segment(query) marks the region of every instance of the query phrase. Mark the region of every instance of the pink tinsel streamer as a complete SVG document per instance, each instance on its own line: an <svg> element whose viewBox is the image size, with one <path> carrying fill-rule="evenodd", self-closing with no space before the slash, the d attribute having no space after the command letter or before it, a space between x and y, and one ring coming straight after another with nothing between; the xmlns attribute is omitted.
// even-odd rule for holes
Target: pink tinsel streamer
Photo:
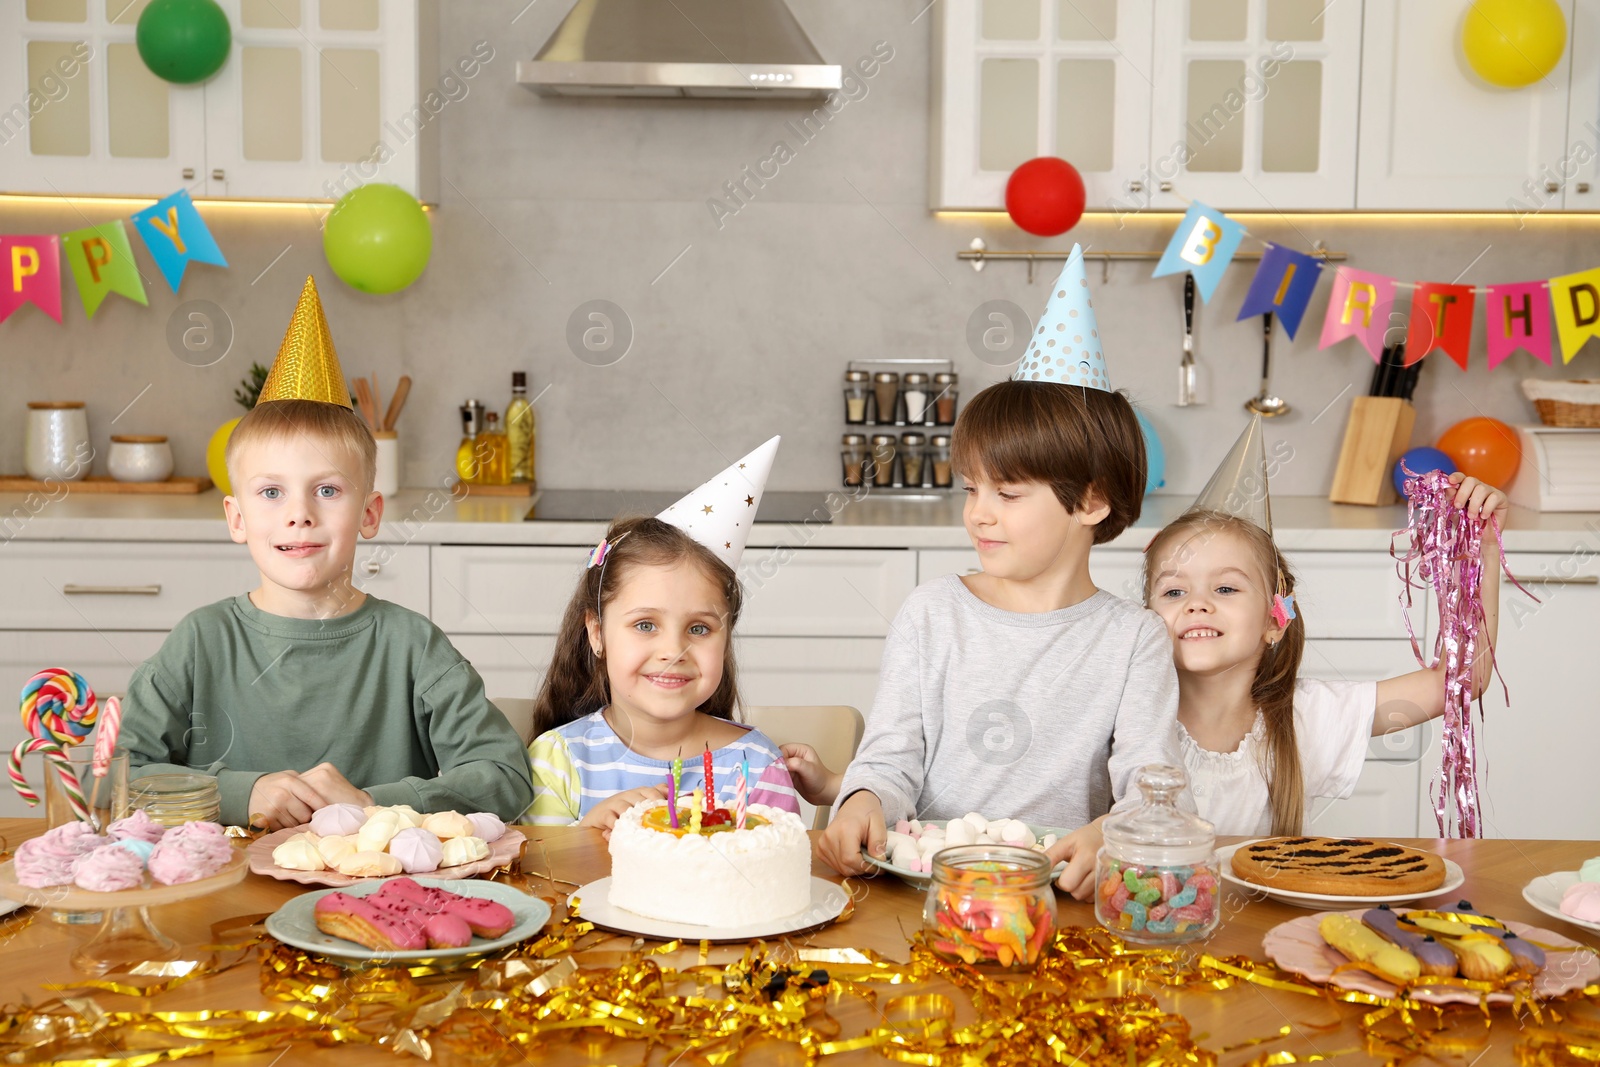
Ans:
<svg viewBox="0 0 1600 1067"><path fill-rule="evenodd" d="M1484 619L1481 592L1483 578L1482 535L1492 520L1469 514L1454 504L1457 488L1442 471L1430 471L1418 476L1405 467L1410 546L1404 555L1396 555L1404 583L1401 600L1407 630L1417 662L1427 669L1444 667L1445 691L1439 771L1429 788L1440 836L1475 838L1482 836L1476 744L1472 712L1476 658L1483 649L1480 637ZM1413 589L1432 589L1440 615L1431 663L1421 649L1411 617ZM1506 568L1501 530L1496 522L1494 530L1502 567L1513 585L1525 592ZM1498 673L1492 646L1488 647L1492 672Z"/></svg>

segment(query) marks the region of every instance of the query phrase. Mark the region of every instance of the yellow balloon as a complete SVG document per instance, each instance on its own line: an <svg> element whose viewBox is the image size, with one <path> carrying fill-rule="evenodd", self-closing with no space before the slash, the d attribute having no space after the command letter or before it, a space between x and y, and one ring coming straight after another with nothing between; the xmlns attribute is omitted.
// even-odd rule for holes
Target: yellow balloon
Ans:
<svg viewBox="0 0 1600 1067"><path fill-rule="evenodd" d="M1538 81L1550 73L1559 62L1566 48L1567 28L1564 14L1556 0L1475 0L1465 15L1462 30L1462 45L1469 64L1480 77L1494 85L1507 88L1520 88Z"/></svg>
<svg viewBox="0 0 1600 1067"><path fill-rule="evenodd" d="M227 445L233 431L243 417L239 417L222 424L214 433L208 444L206 452L206 464L211 480L225 495L232 492L225 460L225 456Z"/></svg>

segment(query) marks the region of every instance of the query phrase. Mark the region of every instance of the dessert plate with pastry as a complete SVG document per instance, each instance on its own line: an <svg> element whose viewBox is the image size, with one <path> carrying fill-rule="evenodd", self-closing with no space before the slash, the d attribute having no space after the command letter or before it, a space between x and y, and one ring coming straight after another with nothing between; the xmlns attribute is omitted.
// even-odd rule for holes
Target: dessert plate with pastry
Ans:
<svg viewBox="0 0 1600 1067"><path fill-rule="evenodd" d="M501 882L403 877L361 882L350 887L299 894L266 919L266 932L280 942L347 963L408 963L466 958L507 947L539 933L552 913L547 903Z"/></svg>
<svg viewBox="0 0 1600 1067"><path fill-rule="evenodd" d="M418 812L406 805L362 807L343 803L318 808L309 824L281 829L252 841L246 850L252 872L281 880L341 888L367 879L402 875L425 875L440 879L467 879L508 865L518 856L526 838L491 813Z"/></svg>
<svg viewBox="0 0 1600 1067"><path fill-rule="evenodd" d="M1523 888L1522 895L1526 901L1545 914L1588 930L1600 932L1600 856L1586 861L1578 871L1564 871L1536 877Z"/></svg>
<svg viewBox="0 0 1600 1067"><path fill-rule="evenodd" d="M1457 864L1433 853L1393 843L1369 839L1298 836L1251 840L1219 849L1218 854L1223 879L1249 891L1259 891L1280 902L1314 910L1335 910L1363 904L1404 903L1451 892L1465 883L1465 874Z"/></svg>
<svg viewBox="0 0 1600 1067"><path fill-rule="evenodd" d="M1524 990L1544 999L1579 989L1600 978L1600 961L1592 950L1555 933L1512 921L1503 922L1477 913L1466 900L1434 910L1377 908L1300 917L1272 928L1263 939L1263 951L1276 966L1315 983L1391 997L1404 988L1414 999L1429 1004L1478 1003L1487 982L1489 1003L1509 1003Z"/></svg>

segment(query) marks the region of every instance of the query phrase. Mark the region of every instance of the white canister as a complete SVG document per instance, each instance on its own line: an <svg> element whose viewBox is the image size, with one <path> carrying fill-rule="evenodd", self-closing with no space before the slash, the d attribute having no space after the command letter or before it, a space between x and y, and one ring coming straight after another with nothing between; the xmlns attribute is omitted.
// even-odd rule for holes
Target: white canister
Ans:
<svg viewBox="0 0 1600 1067"><path fill-rule="evenodd" d="M29 477L41 481L48 479L71 481L81 480L89 474L94 453L90 443L85 404L79 400L58 402L30 402L24 460L25 470Z"/></svg>
<svg viewBox="0 0 1600 1067"><path fill-rule="evenodd" d="M400 459L400 451L397 433L393 431L375 431L374 436L377 447L376 466L374 488L378 493L387 498L397 494L399 487Z"/></svg>
<svg viewBox="0 0 1600 1067"><path fill-rule="evenodd" d="M112 478L120 482L162 482L170 478L174 467L173 455L166 436L112 435L107 467Z"/></svg>

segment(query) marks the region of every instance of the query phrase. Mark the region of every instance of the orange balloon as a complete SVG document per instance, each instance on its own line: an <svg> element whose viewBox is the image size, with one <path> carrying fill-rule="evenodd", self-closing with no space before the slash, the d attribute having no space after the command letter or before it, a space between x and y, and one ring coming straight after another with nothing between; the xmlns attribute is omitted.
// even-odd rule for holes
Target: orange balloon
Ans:
<svg viewBox="0 0 1600 1067"><path fill-rule="evenodd" d="M1498 488L1505 488L1515 475L1520 465L1522 454L1519 435L1516 430L1504 423L1488 417L1473 417L1458 423L1446 430L1437 441L1437 447L1451 458L1462 472Z"/></svg>

